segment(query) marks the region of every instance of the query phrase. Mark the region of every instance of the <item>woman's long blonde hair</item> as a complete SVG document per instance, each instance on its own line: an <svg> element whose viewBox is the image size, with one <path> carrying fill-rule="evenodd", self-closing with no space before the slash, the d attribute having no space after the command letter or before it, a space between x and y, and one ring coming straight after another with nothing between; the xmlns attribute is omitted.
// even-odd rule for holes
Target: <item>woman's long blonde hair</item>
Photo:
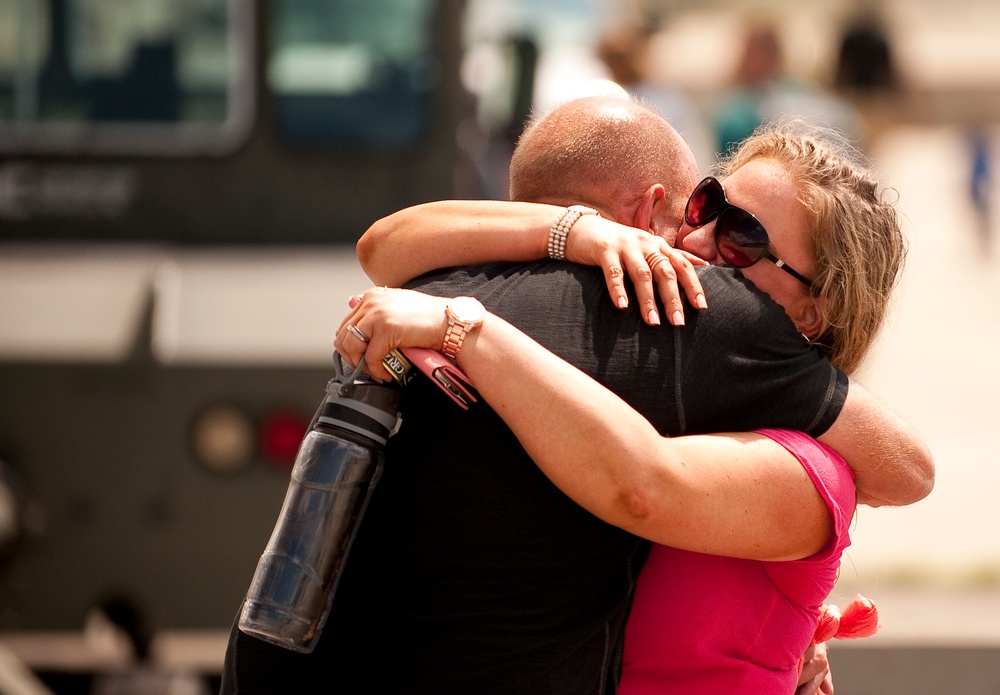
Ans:
<svg viewBox="0 0 1000 695"><path fill-rule="evenodd" d="M895 204L895 192L882 186L858 152L836 132L795 121L764 125L726 157L718 166L720 177L726 177L750 161L765 158L779 163L798 183L798 198L812 216L811 240L816 272L811 294L818 299L824 322L815 341L823 347L834 364L848 374L856 370L868 352L885 317L891 294L898 280L907 250Z"/></svg>

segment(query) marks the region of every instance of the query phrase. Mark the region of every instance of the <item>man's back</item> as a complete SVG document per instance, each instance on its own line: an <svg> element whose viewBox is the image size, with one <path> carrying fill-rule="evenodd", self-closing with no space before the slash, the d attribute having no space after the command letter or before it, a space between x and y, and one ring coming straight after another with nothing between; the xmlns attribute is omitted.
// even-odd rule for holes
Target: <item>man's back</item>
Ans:
<svg viewBox="0 0 1000 695"><path fill-rule="evenodd" d="M378 626L370 639L392 641L384 665L386 679L373 692L426 692L487 692L602 693L604 669L613 662L633 586L631 559L639 540L600 521L571 501L544 477L496 413L483 405L462 412L425 379L408 385L402 405L403 425L387 449L387 468L358 539L337 605L356 590L369 595L375 575L382 584L380 605L365 616L352 611L351 623ZM590 373L604 372L619 389L631 384L637 370L627 349L613 355L597 346L583 304L611 304L604 295L590 296L597 285L566 274L566 264L551 263L520 267L473 269L421 279L413 286L436 295L474 294L486 305ZM635 337L633 318L615 310L606 313L625 326L600 326L601 336ZM658 370L644 369L640 371L652 380ZM435 675L423 682L421 671Z"/></svg>
<svg viewBox="0 0 1000 695"><path fill-rule="evenodd" d="M306 675L302 683L282 681L286 692L391 693L602 693L615 662L634 577L639 540L592 517L564 496L538 470L496 414L483 404L463 412L425 380L416 380L403 392L403 426L387 448L387 465L356 541L320 645L312 657L280 656L288 665L285 675ZM428 276L413 286L440 295L474 294L487 306L624 397L666 434L770 425L826 428L843 399L824 408L820 395L841 382L836 372L792 335L781 308L754 294L728 271L713 271L717 286L705 286L712 302L713 291L742 296L757 314L745 317L722 301L713 315L692 315L685 330L646 327L636 312L613 309L598 270L551 262L520 266L493 266ZM788 386L788 373L811 385L800 402L770 397ZM250 688L245 676L237 692L269 692L263 662ZM241 661L272 650L241 637ZM711 394L712 382L703 375L709 362L727 392ZM746 348L739 359L728 359L732 343L742 341Z"/></svg>

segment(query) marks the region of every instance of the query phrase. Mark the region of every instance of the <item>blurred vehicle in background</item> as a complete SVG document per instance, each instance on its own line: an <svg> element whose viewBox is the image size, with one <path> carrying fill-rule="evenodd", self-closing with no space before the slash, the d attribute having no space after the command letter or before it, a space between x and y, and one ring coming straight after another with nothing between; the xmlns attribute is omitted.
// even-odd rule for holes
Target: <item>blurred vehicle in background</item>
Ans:
<svg viewBox="0 0 1000 695"><path fill-rule="evenodd" d="M402 207L431 199L506 194L486 187L485 178L506 179L504 152L531 107L536 54L516 8L500 22L493 0L148 0L138 5L111 0L0 0L0 461L0 635L80 632L94 609L110 601L130 604L152 632L229 628L280 508L296 447L332 373L332 337L350 295L368 284L355 259L354 242L373 220ZM490 36L477 68L468 66L470 22ZM44 642L28 650L56 668L59 650ZM527 10L536 26L567 10L553 2L540 19L537 3ZM588 41L578 22L566 21L561 35Z"/></svg>
<svg viewBox="0 0 1000 695"><path fill-rule="evenodd" d="M463 156L454 134L470 107L459 80L463 0L150 0L135 4L104 0L1 1L0 11L0 458L18 479L17 495L3 494L0 578L0 630L80 629L90 608L112 597L127 597L154 628L221 628L230 624L280 506L294 450L330 376L333 330L346 308L346 297L366 283L354 259L353 243L373 220L405 205L454 196Z"/></svg>

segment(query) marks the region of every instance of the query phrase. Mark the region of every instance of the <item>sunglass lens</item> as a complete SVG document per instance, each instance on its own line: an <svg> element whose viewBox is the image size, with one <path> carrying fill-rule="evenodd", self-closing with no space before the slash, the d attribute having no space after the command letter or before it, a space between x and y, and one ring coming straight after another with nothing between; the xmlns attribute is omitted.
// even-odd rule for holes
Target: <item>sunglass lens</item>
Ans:
<svg viewBox="0 0 1000 695"><path fill-rule="evenodd" d="M724 260L731 265L740 268L749 267L764 257L768 247L769 241L765 228L750 213L738 208L729 208L720 217L716 224L715 234L717 249Z"/></svg>
<svg viewBox="0 0 1000 695"><path fill-rule="evenodd" d="M725 201L725 194L721 184L715 179L710 177L703 180L696 188L690 197L685 210L685 219L688 224L694 227L702 226L710 222L718 212L720 207Z"/></svg>

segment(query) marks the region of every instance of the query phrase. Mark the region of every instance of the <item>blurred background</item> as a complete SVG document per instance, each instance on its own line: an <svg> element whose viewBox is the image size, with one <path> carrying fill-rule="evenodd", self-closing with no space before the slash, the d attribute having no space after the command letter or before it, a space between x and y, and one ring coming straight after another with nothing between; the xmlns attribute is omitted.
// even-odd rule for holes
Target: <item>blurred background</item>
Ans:
<svg viewBox="0 0 1000 695"><path fill-rule="evenodd" d="M890 322L858 378L926 434L938 463L938 486L928 499L906 509L860 509L833 602L843 605L858 591L879 602L884 629L872 639L832 645L837 693L1000 693L1000 470L989 437L998 415L1000 326L996 163L1000 100L1000 5L991 0L260 0L0 0L0 693L198 693L215 691L228 630L281 505L295 448L332 372L329 351L349 294L369 286L354 257L353 244L373 220L409 204L446 197L506 197L506 162L526 115L615 82L658 107L691 143L704 169L763 120L793 113L844 130L897 190L911 249Z"/></svg>

